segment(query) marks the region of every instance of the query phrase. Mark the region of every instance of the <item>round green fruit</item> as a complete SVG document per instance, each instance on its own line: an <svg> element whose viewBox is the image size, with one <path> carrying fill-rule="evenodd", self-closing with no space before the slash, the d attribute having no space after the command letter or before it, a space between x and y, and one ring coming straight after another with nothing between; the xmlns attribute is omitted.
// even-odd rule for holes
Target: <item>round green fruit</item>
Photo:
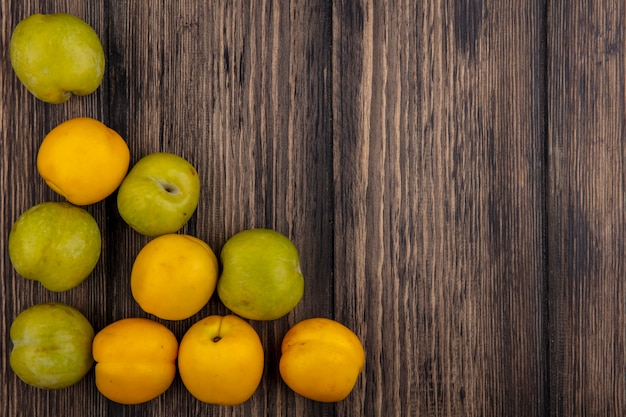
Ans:
<svg viewBox="0 0 626 417"><path fill-rule="evenodd" d="M140 234L153 237L176 232L184 226L195 212L198 202L200 190L200 179L194 167L183 157L171 153L157 152L145 156L138 161L127 175L118 189L117 200L118 211L124 221Z"/></svg>
<svg viewBox="0 0 626 417"><path fill-rule="evenodd" d="M24 212L13 225L9 234L8 249L10 259L17 273L25 278L38 281L48 290L56 292L66 291L79 285L91 274L99 259L101 251L101 234L97 223L90 213L83 209L65 202L44 202L32 207Z"/></svg>
<svg viewBox="0 0 626 417"><path fill-rule="evenodd" d="M242 317L253 320L273 320L281 317L292 311L302 298L304 290L304 281L300 266L299 255L295 246L287 237L276 231L268 229L249 229L235 234L225 243L220 254L223 270L217 285L218 296L227 308Z"/></svg>
<svg viewBox="0 0 626 417"><path fill-rule="evenodd" d="M15 27L9 44L11 64L18 78L30 92L42 101L58 104L66 101L73 95L86 95L95 91L101 83L105 69L105 58L103 48L98 36L91 26L78 17L63 13L57 13L48 15L34 14L24 19Z"/></svg>
<svg viewBox="0 0 626 417"><path fill-rule="evenodd" d="M12 323L10 330L10 336L13 346L9 357L10 366L17 376L27 384L43 389L60 389L73 385L83 378L93 365L92 344L95 330L83 314L73 307L60 303L46 303L35 305L21 312Z"/></svg>

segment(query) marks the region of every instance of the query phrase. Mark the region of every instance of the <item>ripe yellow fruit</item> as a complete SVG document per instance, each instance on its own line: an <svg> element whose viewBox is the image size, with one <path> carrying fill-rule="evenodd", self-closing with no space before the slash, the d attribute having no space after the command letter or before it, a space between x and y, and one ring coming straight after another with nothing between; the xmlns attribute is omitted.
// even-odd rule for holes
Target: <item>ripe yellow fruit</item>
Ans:
<svg viewBox="0 0 626 417"><path fill-rule="evenodd" d="M247 401L255 392L260 382L264 367L264 351L258 334L250 324L235 315L220 316L212 315L197 322L187 330L180 343L178 365L181 378L185 386L193 396L203 402L222 405L236 405Z"/></svg>
<svg viewBox="0 0 626 417"><path fill-rule="evenodd" d="M63 196L70 202L77 205L88 205L101 201L113 193L119 186L127 173L130 161L130 152L127 144L119 134L99 121L88 117L80 117L68 120L58 125L48 133L42 142L38 152L37 161L37 167L41 176L54 191Z"/></svg>
<svg viewBox="0 0 626 417"><path fill-rule="evenodd" d="M176 360L178 349L178 343L174 334L163 325L152 320L141 318L125 318L110 324L97 333L93 341L93 357L96 362L95 375L97 389L106 397L121 404L138 404L154 399L166 391L173 382L176 372Z"/></svg>
<svg viewBox="0 0 626 417"><path fill-rule="evenodd" d="M143 310L160 318L168 320L180 320L188 318L200 311L207 303L215 290L218 274L218 263L216 255L209 246L202 240L192 236L183 234L167 234L155 238L144 246L135 259L131 274L131 290L134 298Z"/></svg>
<svg viewBox="0 0 626 417"><path fill-rule="evenodd" d="M281 348L282 353L279 364L279 371L285 383L295 392L307 398L322 402L336 402L345 399L355 386L358 377L365 365L365 353L361 342L354 332L342 324L333 320L324 318L310 318L302 321L294 325L284 336Z"/></svg>

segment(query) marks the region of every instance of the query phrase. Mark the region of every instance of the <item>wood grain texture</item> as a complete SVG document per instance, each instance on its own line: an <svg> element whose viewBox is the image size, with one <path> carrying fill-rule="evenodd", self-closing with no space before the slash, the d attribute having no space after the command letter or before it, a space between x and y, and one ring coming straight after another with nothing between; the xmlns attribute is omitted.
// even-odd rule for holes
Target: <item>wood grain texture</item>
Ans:
<svg viewBox="0 0 626 417"><path fill-rule="evenodd" d="M253 324L264 342L267 360L263 380L253 399L240 407L228 408L207 405L193 399L177 377L171 389L157 400L131 408L106 401L95 389L93 372L73 388L57 392L43 392L26 387L8 368L8 354L2 357L3 390L1 416L112 415L119 416L190 415L286 415L299 414L332 415L335 406L307 401L293 394L280 379L277 369L281 337L291 324L311 316L332 317L332 189L330 117L330 7L298 1L224 2L103 2L59 2L54 8L39 9L36 1L22 5L2 1L2 53L2 138L3 154L2 177L3 321L3 352L9 352L8 329L13 318L26 306L53 299L64 300L85 312L97 330L122 317L146 317L131 297L128 282L134 256L148 240L129 229L117 214L114 196L89 208L99 222L104 239L102 260L86 284L65 294L53 295L14 274L4 246L11 224L23 210L43 200L58 199L39 178L34 163L39 142L50 129L66 118L81 115L95 116L120 133L129 143L133 163L149 152L164 151L180 154L195 165L202 179L202 197L195 215L182 231L204 239L217 251L234 232L251 227L271 227L291 237L302 254L302 268L306 278L304 301L285 319ZM20 19L34 12L68 11L83 18L97 29L107 53L107 76L97 93L57 107L34 100L19 83L11 71L7 49L12 29ZM192 318L179 322L163 322L180 338L191 324L205 315L228 313L215 296L206 308Z"/></svg>
<svg viewBox="0 0 626 417"><path fill-rule="evenodd" d="M339 406L339 415L387 416L394 409L395 415L496 416L542 415L546 406L544 376L543 296L542 186L543 164L542 79L533 72L541 67L543 10L529 2L472 1L468 2L342 1L334 2L333 41L333 98L335 189L335 284L337 317L357 329L365 341L368 354L367 371L356 394Z"/></svg>
<svg viewBox="0 0 626 417"><path fill-rule="evenodd" d="M550 366L553 415L564 416L598 415L621 416L626 412L626 287L624 280L626 269L625 222L626 152L625 64L626 6L622 1L597 2L584 5L554 0L549 9L550 34L549 97L549 182L548 227L550 263L550 331L551 335Z"/></svg>
<svg viewBox="0 0 626 417"><path fill-rule="evenodd" d="M445 0L209 1L104 2L59 0L54 2L0 0L0 186L1 354L0 416L329 416L622 416L626 414L625 191L626 60L623 0L602 0L584 5L560 0ZM148 240L132 231L118 215L114 196L88 208L103 229L103 257L90 278L78 288L57 295L15 274L5 246L11 225L24 210L42 201L60 200L39 177L34 164L40 140L57 124L76 116L95 116L119 132L129 143L133 163L149 152L166 151L183 155L197 167L202 180L202 197L195 215L182 231L202 238L218 251L229 236L248 227L272 227L290 236L300 250L306 282L304 299L288 317L271 322L252 322L266 346L266 370L253 399L238 407L216 407L193 400L178 377L164 396L139 406L123 406L104 399L95 388L93 371L73 387L60 391L41 391L23 384L9 368L9 325L20 311L40 301L63 301L83 311L97 330L122 317L146 317L130 295L128 280L134 256ZM100 35L108 57L104 82L94 94L50 106L33 98L13 75L8 54L10 35L17 22L31 13L65 11L86 19ZM313 316L333 317L356 331L367 349L366 367L350 397L337 404L316 403L297 396L282 383L277 369L281 336L295 322ZM183 322L163 322L180 338L191 324L205 315L228 313L215 296L199 314Z"/></svg>

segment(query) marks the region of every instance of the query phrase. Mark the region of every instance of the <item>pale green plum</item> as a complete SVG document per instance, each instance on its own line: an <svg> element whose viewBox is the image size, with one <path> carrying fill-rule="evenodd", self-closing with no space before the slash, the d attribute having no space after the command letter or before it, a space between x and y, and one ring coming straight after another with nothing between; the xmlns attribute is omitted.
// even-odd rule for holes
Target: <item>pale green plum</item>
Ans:
<svg viewBox="0 0 626 417"><path fill-rule="evenodd" d="M18 78L31 93L42 101L58 104L66 101L73 95L86 95L95 91L101 83L105 69L105 57L103 47L95 30L83 20L70 14L57 13L48 15L40 14L33 14L19 22L13 32L10 43L10 57L13 68Z"/></svg>
<svg viewBox="0 0 626 417"><path fill-rule="evenodd" d="M48 290L56 292L66 291L79 285L91 274L100 257L102 240L99 226L91 214L83 209L65 202L44 202L32 207L24 212L13 225L9 234L8 245L10 259L17 273L25 278L38 281Z"/></svg>
<svg viewBox="0 0 626 417"><path fill-rule="evenodd" d="M304 279L301 271L298 251L294 244L284 235L274 230L260 228L241 231L230 238L224 245L220 253L223 269L218 281L217 291L219 297L226 307L239 316L253 320L273 320L281 317L292 311L302 298L304 290Z"/></svg>
<svg viewBox="0 0 626 417"><path fill-rule="evenodd" d="M94 329L85 316L75 308L62 303L42 303L30 307L20 313L13 322L10 329L10 336L13 346L9 359L11 368L20 379L30 385L43 389L61 389L73 385L82 379L90 369L93 363L92 350L92 343L94 336Z"/></svg>
<svg viewBox="0 0 626 417"><path fill-rule="evenodd" d="M135 230L141 234L152 237L177 232L187 223L195 211L197 206L200 192L200 180L196 169L184 158L175 154L163 152L157 152L145 156L138 161L127 175L118 189L117 200L118 211L123 220Z"/></svg>

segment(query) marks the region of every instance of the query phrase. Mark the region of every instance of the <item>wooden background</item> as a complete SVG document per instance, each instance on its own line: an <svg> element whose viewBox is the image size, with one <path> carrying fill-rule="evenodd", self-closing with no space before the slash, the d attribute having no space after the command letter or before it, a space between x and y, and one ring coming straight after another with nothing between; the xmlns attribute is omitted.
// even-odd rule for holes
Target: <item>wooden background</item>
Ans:
<svg viewBox="0 0 626 417"><path fill-rule="evenodd" d="M2 247L0 416L519 416L626 416L626 231L625 226L626 140L626 5L624 1L514 0L366 0L78 1L0 0L0 108ZM128 229L117 214L114 197L87 208L102 226L103 257L90 279L74 290L56 295L16 275L8 259L6 241L12 222L32 204L59 199L38 176L34 160L41 139L57 124L74 116L94 116L119 132L129 143L133 162L151 151L171 151L190 159L202 177L202 196L197 212L183 231L204 239L217 251L233 233L248 227L272 227L290 236L300 250L306 283L304 299L290 315L273 322L253 322L265 345L267 361L263 381L251 400L238 407L217 407L198 402L187 393L178 377L163 397L139 406L122 406L104 399L95 389L93 371L69 390L46 392L22 384L8 367L10 322L22 309L39 302L57 300L79 307L98 330L116 319L144 315L130 296L128 278L134 256L147 240ZM96 93L57 106L38 102L21 86L11 70L8 53L9 36L17 22L33 12L67 11L88 21L100 35L108 58L105 80ZM282 382L277 371L280 339L291 324L314 315L335 318L352 328L364 340L368 364L350 397L337 404L316 403L294 395ZM165 323L179 338L197 318L227 312L215 296L202 312L187 321Z"/></svg>

